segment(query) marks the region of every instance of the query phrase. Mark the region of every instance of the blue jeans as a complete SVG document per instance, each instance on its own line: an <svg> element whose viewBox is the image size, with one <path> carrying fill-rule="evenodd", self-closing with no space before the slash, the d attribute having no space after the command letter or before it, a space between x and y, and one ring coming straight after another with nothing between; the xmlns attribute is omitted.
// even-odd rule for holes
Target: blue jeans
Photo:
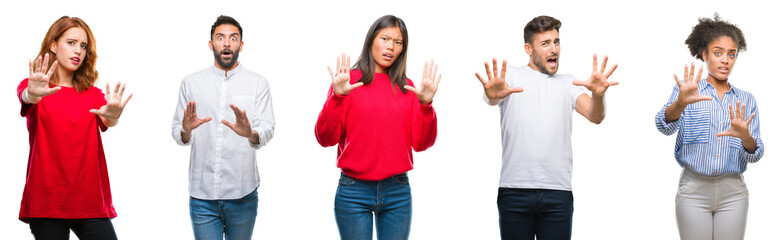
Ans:
<svg viewBox="0 0 784 240"><path fill-rule="evenodd" d="M257 189L240 199L226 200L203 200L190 197L190 212L195 240L222 240L225 234L226 240L247 240L251 239L252 234L257 214L258 202Z"/></svg>
<svg viewBox="0 0 784 240"><path fill-rule="evenodd" d="M571 238L571 234L573 210L573 196L571 191L552 190L542 189L531 189L499 188L497 201L499 212L499 222L502 240L516 239L533 240L535 235L537 240L567 240Z"/></svg>
<svg viewBox="0 0 784 240"><path fill-rule="evenodd" d="M410 188L407 175L405 173L397 175L378 181L366 181L353 178L341 173L335 199L334 211L341 239L346 240L371 240L373 229L373 216L375 212L377 240L387 240L408 239L412 216L412 202Z"/></svg>

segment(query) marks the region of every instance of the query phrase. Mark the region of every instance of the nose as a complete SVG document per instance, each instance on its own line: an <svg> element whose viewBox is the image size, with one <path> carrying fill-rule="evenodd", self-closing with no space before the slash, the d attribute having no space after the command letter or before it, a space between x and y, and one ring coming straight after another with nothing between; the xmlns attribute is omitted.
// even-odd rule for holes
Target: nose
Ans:
<svg viewBox="0 0 784 240"><path fill-rule="evenodd" d="M224 39L223 44L224 47L230 47L231 45L230 39L229 38L225 38L227 39Z"/></svg>

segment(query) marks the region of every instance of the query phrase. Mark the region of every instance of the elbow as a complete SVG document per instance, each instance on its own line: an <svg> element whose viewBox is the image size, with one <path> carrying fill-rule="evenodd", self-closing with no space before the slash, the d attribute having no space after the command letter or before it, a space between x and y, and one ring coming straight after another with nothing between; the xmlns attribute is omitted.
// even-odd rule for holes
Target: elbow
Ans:
<svg viewBox="0 0 784 240"><path fill-rule="evenodd" d="M604 114L603 114L599 116L595 116L591 118L589 118L589 121L597 125L598 125L604 120L605 116Z"/></svg>

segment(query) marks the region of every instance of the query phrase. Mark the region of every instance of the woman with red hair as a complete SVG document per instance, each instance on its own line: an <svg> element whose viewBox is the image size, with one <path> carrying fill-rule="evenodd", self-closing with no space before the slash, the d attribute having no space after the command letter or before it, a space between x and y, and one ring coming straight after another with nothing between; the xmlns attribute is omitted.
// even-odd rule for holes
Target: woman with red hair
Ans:
<svg viewBox="0 0 784 240"><path fill-rule="evenodd" d="M36 61L30 61L30 76L19 84L17 92L21 105L21 115L27 119L30 146L26 182L22 199L19 219L29 224L32 233L36 239L68 239L71 229L81 239L117 239L110 218L117 217L112 202L108 174L99 130L104 131L116 124L132 94L122 100L125 87L118 82L112 93L107 82L105 94L94 85L99 73L95 70L96 56L95 39L88 25L79 18L63 16L51 25L43 41Z"/></svg>

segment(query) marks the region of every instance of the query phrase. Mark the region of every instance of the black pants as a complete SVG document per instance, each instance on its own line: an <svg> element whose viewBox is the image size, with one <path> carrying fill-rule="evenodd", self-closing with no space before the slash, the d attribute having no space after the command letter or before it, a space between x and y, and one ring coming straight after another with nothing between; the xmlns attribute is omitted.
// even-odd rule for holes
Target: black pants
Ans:
<svg viewBox="0 0 784 240"><path fill-rule="evenodd" d="M573 209L573 196L571 191L567 191L540 189L531 189L499 188L497 203L499 211L499 220L502 240L533 240L535 235L537 240L567 240L571 239L571 233Z"/></svg>
<svg viewBox="0 0 784 240"><path fill-rule="evenodd" d="M70 229L74 232L80 240L116 240L117 237L112 224L109 218L74 219L35 218L29 218L28 221L31 231L36 240L68 240L70 236Z"/></svg>

